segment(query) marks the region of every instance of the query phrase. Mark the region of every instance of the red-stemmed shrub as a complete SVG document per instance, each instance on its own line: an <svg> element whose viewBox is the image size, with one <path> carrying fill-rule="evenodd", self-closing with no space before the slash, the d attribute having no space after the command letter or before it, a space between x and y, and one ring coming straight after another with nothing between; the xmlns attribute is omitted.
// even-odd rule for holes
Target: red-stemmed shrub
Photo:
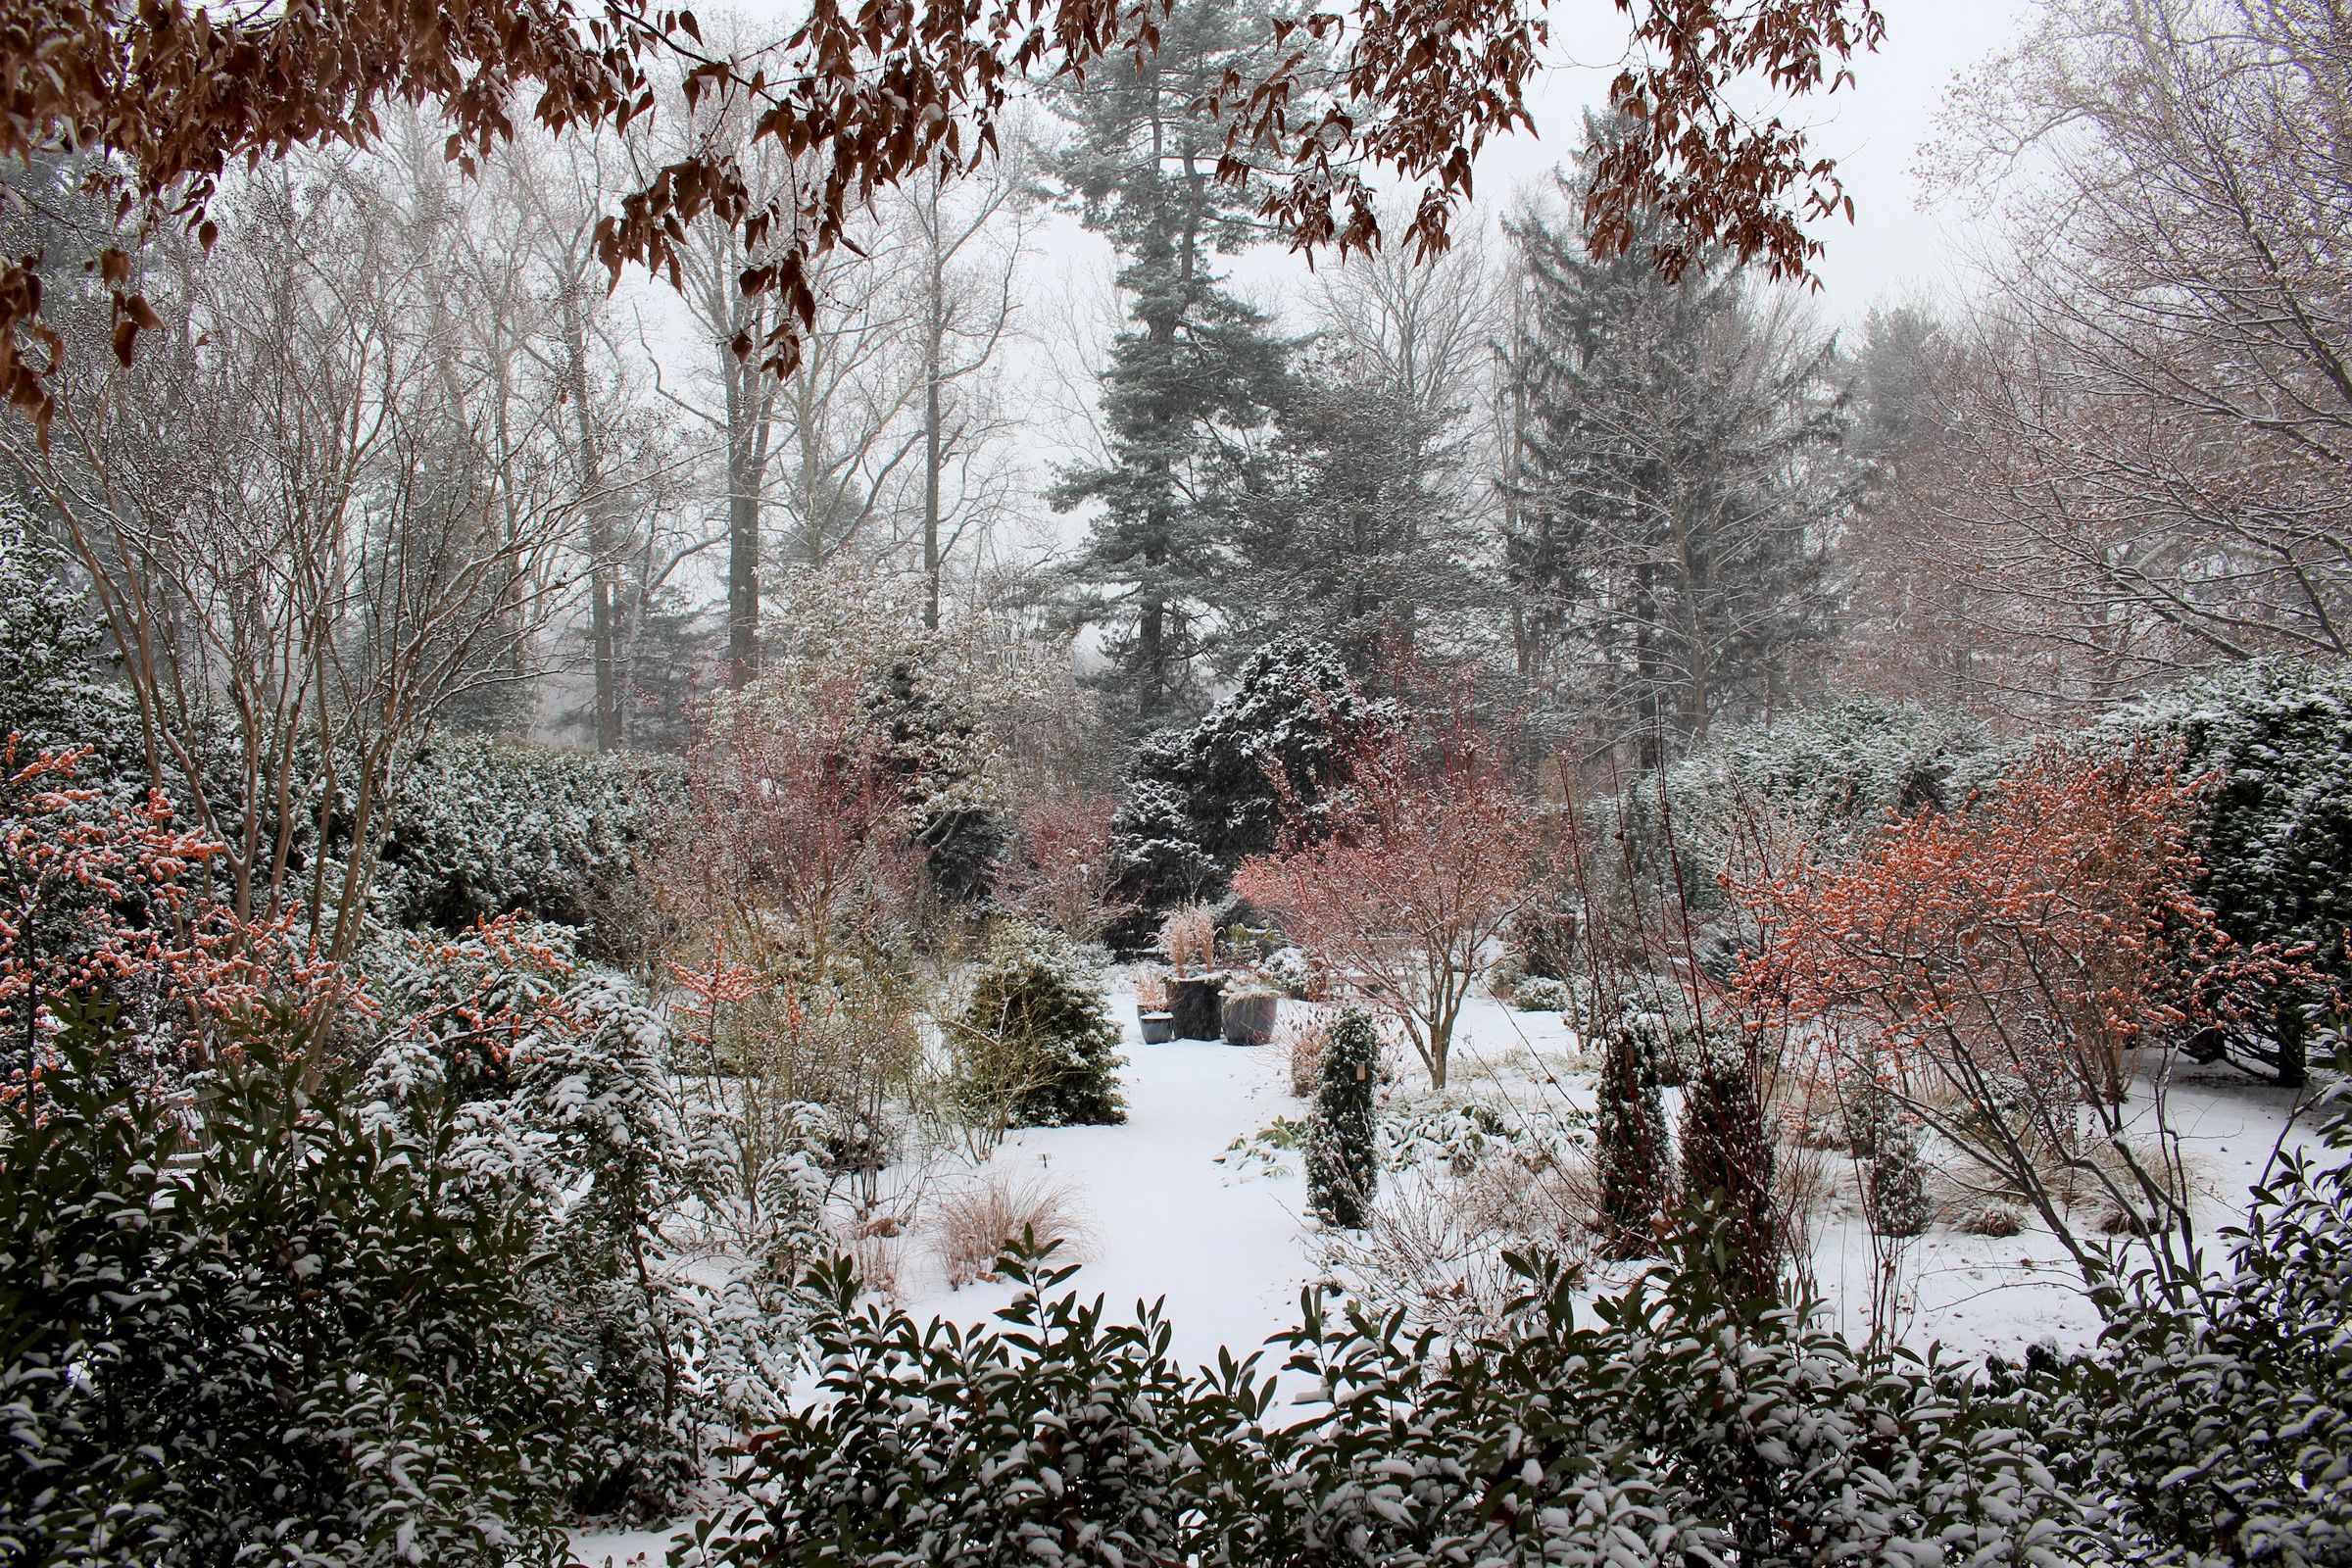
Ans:
<svg viewBox="0 0 2352 1568"><path fill-rule="evenodd" d="M1454 1030L1497 938L1525 903L1546 854L1545 825L1463 705L1457 702L1429 725L1388 725L1348 735L1339 750L1343 789L1316 814L1298 808L1289 791L1276 850L1244 861L1233 885L1247 899L1280 910L1285 932L1316 957L1341 985L1397 1017L1436 1088L1445 1087Z"/></svg>

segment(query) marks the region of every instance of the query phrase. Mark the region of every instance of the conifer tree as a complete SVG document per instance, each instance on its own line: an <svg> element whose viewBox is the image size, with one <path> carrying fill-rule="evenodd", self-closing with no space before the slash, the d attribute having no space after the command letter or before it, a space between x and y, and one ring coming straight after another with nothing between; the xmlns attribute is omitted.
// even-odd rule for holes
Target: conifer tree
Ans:
<svg viewBox="0 0 2352 1568"><path fill-rule="evenodd" d="M1272 40L1266 18L1230 0L1180 0L1162 24L1160 47L1148 60L1105 62L1064 103L1079 131L1055 170L1088 225L1110 238L1124 263L1117 281L1129 298L1128 326L1116 337L1102 379L1103 462L1064 471L1052 497L1057 509L1100 506L1086 548L1070 567L1080 620L1106 627L1109 669L1102 679L1143 729L1185 715L1198 705L1197 664L1211 632L1211 589L1231 516L1250 470L1253 444L1282 396L1288 349L1262 316L1223 288L1210 260L1250 242L1253 202L1250 185L1218 179L1224 132L1196 106Z"/></svg>
<svg viewBox="0 0 2352 1568"><path fill-rule="evenodd" d="M1699 740L1718 714L1766 710L1787 699L1802 648L1825 630L1827 535L1850 498L1838 446L1846 417L1828 348L1789 308L1754 297L1723 259L1705 256L1670 283L1649 263L1654 234L1618 257L1594 258L1579 233L1533 220L1516 227L1528 291L1509 368L1520 421L1506 564L1542 651L1541 664L1559 697L1600 716L1612 739L1634 743L1639 765L1654 765L1671 747ZM1590 122L1583 165L1560 185L1574 211L1615 131L1606 122Z"/></svg>

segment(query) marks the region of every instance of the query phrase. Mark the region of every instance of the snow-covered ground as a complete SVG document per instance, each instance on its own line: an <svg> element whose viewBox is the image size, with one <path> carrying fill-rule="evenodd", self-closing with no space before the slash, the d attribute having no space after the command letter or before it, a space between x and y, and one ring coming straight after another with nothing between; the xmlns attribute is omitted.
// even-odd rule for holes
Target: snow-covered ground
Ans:
<svg viewBox="0 0 2352 1568"><path fill-rule="evenodd" d="M1281 1052L1198 1042L1142 1045L1132 996L1122 984L1111 999L1127 1032L1122 1082L1130 1118L1119 1126L1022 1130L1009 1136L984 1170L942 1176L946 1183L976 1180L989 1171L1047 1180L1060 1188L1085 1234L1071 1287L1128 1312L1141 1300L1164 1298L1175 1353L1188 1364L1212 1363L1221 1348L1245 1356L1296 1319L1300 1290L1320 1275L1297 1157L1242 1159L1230 1152L1282 1117L1302 1117L1305 1105L1288 1095ZM2083 1346L2098 1326L2056 1241L2034 1227L2008 1239L1969 1235L1937 1225L1914 1247L1906 1343L1967 1360L1997 1351L2014 1357L2039 1339ZM2169 1110L2198 1186L2209 1255L2221 1261L2214 1231L2242 1217L2248 1185L2260 1175L2292 1113L2296 1096L2227 1070L2180 1068L2172 1082ZM1456 1045L1454 1086L1464 1092L1591 1107L1591 1074L1569 1067L1571 1037L1558 1015L1520 1013L1483 997L1469 1004ZM1859 1217L1830 1201L1817 1219L1813 1265L1828 1306L1856 1337L1867 1332L1871 1248ZM900 1242L898 1298L915 1317L980 1322L1007 1302L1010 1287L984 1282L954 1291L920 1228ZM592 1568L661 1563L668 1537L641 1532L578 1537L574 1547ZM1849 1162L1825 1154L1834 1176Z"/></svg>
<svg viewBox="0 0 2352 1568"><path fill-rule="evenodd" d="M1164 1298L1176 1354L1189 1363L1213 1361L1220 1347L1250 1348L1297 1315L1298 1294L1310 1275L1303 1229L1304 1188L1295 1166L1275 1175L1252 1174L1218 1160L1230 1146L1299 1108L1286 1094L1278 1052L1204 1042L1141 1045L1131 997L1115 999L1128 1033L1122 1082L1129 1117L1122 1125L1024 1130L1008 1136L988 1169L1052 1181L1067 1194L1084 1235L1076 1251L1081 1268L1071 1287L1128 1312L1137 1302ZM980 1322L1008 1301L1010 1287L984 1282L952 1292L919 1234L901 1258L900 1299L911 1314Z"/></svg>

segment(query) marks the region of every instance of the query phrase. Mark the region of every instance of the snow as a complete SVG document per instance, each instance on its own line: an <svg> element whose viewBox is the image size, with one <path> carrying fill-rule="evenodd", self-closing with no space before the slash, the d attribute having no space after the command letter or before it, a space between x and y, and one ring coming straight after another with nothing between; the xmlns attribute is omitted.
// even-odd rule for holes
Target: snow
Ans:
<svg viewBox="0 0 2352 1568"><path fill-rule="evenodd" d="M1120 981L1111 1000L1125 1030L1122 1083L1130 1117L1124 1125L1023 1130L1009 1136L984 1168L943 1180L975 1180L984 1172L1043 1176L1065 1192L1086 1233L1071 1289L1102 1297L1116 1312L1163 1298L1176 1355L1187 1364L1212 1364L1221 1348L1244 1357L1296 1320L1301 1288L1321 1277L1298 1161L1232 1158L1232 1146L1307 1107L1287 1094L1287 1064L1279 1048L1241 1048L1206 1042L1140 1043L1132 992ZM2037 1340L2086 1347L2099 1325L2061 1248L2034 1225L2008 1239L1964 1234L1939 1224L1916 1245L1904 1341L1921 1351L1936 1344L1950 1359L1978 1359L1994 1351L2014 1359ZM2216 1231L2242 1218L2247 1191L2289 1127L2297 1096L2226 1069L2176 1065L2167 1110L2201 1193L2200 1215L2209 1262L2224 1261ZM1518 1012L1489 998L1469 1003L1455 1044L1453 1086L1518 1105L1591 1108L1591 1072L1571 1066L1574 1040L1558 1014ZM1868 1334L1870 1247L1858 1214L1833 1200L1817 1218L1813 1261L1827 1310L1855 1338ZM901 1243L898 1300L915 1317L980 1323L1008 1301L1009 1286L985 1282L953 1291L920 1230ZM579 1535L574 1548L591 1568L630 1568L638 1553L659 1565L668 1538L661 1533ZM1397 1064L1401 1091L1412 1094L1422 1082L1416 1062ZM1852 1162L1828 1153L1834 1173L1850 1182Z"/></svg>
<svg viewBox="0 0 2352 1568"><path fill-rule="evenodd" d="M1117 1311L1164 1297L1176 1356L1188 1363L1212 1363L1222 1347L1243 1354L1296 1317L1300 1289L1311 1276L1302 1222L1305 1190L1294 1163L1278 1174L1253 1174L1217 1160L1233 1143L1300 1108L1284 1091L1285 1065L1278 1050L1183 1041L1147 1046L1139 1042L1132 995L1122 988L1113 1003L1125 1028L1123 1084L1129 1120L1114 1126L1021 1130L1009 1136L984 1170L1042 1175L1072 1194L1084 1230L1079 1272L1068 1288L1102 1297ZM913 1316L983 1322L1009 1300L1010 1287L984 1282L953 1292L918 1239L901 1260L901 1301Z"/></svg>

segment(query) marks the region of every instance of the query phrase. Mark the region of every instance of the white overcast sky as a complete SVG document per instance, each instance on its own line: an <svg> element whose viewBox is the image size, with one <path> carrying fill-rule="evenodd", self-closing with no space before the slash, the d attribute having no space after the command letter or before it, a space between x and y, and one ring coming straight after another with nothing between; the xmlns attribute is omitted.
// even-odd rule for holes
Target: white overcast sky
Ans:
<svg viewBox="0 0 2352 1568"><path fill-rule="evenodd" d="M1835 158L1856 208L1855 221L1824 220L1814 226L1827 248L1818 266L1820 307L1833 321L1851 321L1879 301L1942 294L1960 285L1961 261L1969 246L1967 212L1922 211L1914 166L1956 74L2015 41L2034 0L1879 0L1888 27L1882 49L1855 62L1855 83L1826 97L1775 108L1811 130L1815 151ZM1529 99L1536 131L1501 138L1485 149L1476 168L1478 196L1473 221L1488 221L1511 208L1520 192L1547 189L1550 172L1576 153L1585 110L1600 105L1608 82L1622 67L1626 21L1611 0L1556 0L1548 13L1554 36L1552 66L1538 78ZM1101 277L1107 270L1107 251L1070 224L1056 222L1041 238L1048 276ZM1234 276L1262 304L1277 304L1296 269L1271 251L1233 264Z"/></svg>
<svg viewBox="0 0 2352 1568"><path fill-rule="evenodd" d="M1774 108L1811 130L1816 151L1835 158L1857 210L1854 221L1823 220L1814 229L1825 246L1815 303L1830 325L1848 325L1879 302L1947 298L1966 289L1966 261L1984 250L1967 210L1922 210L1914 168L1956 75L2017 40L2036 0L1878 0L1887 27L1881 49L1854 62L1855 84L1828 97ZM1009 346L1004 372L1013 400L1024 404L1020 462L1030 499L998 548L1019 553L1065 548L1084 530L1084 518L1052 514L1037 498L1056 467L1085 456L1087 409L1116 312L1108 245L1063 213L1043 222L1025 266L1018 340ZM1576 152L1586 109L1598 105L1624 58L1626 21L1611 0L1552 0L1553 65L1534 83L1529 100L1537 129L1490 144L1477 165L1478 201L1468 222L1490 225L1524 193L1548 188L1549 173ZM1307 324L1298 313L1282 311L1311 288L1301 263L1273 246L1226 263L1235 287L1296 329ZM687 344L675 304L641 297L651 316L670 319L653 333L681 369L710 349ZM794 0L748 0L740 17L745 34L783 30Z"/></svg>

